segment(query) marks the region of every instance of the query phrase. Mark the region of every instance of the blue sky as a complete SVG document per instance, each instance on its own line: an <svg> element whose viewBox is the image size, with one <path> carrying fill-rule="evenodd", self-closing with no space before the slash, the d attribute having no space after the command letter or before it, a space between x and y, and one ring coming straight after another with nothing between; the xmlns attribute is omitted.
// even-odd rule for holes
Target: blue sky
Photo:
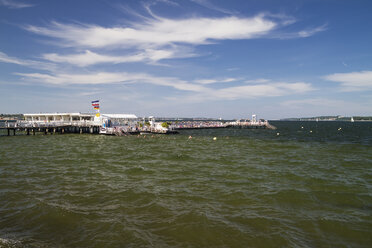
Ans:
<svg viewBox="0 0 372 248"><path fill-rule="evenodd" d="M274 119L292 117L327 115L372 115L372 0L229 0L147 0L140 1L78 0L43 0L0 0L0 113L69 112L92 112L90 101L100 99L101 111L107 113L132 113L138 116L199 117L245 118L255 113L261 118Z"/></svg>

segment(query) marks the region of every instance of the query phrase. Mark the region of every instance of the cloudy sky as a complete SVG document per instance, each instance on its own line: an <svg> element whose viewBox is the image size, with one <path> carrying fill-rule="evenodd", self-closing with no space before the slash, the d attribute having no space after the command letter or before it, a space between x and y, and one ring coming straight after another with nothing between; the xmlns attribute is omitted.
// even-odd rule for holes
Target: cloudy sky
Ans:
<svg viewBox="0 0 372 248"><path fill-rule="evenodd" d="M366 0L200 0L78 0L0 0L0 113L69 112L93 112L90 101L100 99L102 113L132 113L140 116L241 118L256 114L261 118L274 119L290 117L329 115L372 115L372 1Z"/></svg>

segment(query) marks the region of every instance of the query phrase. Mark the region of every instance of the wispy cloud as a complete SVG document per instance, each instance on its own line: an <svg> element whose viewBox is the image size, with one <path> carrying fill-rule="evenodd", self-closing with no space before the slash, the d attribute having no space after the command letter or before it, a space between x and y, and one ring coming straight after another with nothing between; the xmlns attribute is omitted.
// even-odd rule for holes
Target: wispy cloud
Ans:
<svg viewBox="0 0 372 248"><path fill-rule="evenodd" d="M303 38L312 36L316 34L317 33L325 31L327 29L327 25L323 25L318 27L317 27L303 30L298 32L298 37L302 37Z"/></svg>
<svg viewBox="0 0 372 248"><path fill-rule="evenodd" d="M95 25L81 24L65 24L54 22L48 27L28 26L25 28L31 32L61 40L61 46L101 48L114 47L160 47L172 44L194 44L192 45L205 44L214 40L239 39L250 39L259 37L264 35L275 28L278 24L262 15L258 15L251 18L228 17L218 18L207 18L171 19L154 19L141 24L135 24L131 27L116 27L108 28Z"/></svg>
<svg viewBox="0 0 372 248"><path fill-rule="evenodd" d="M259 78L260 79L246 80L244 81L245 83L252 84L252 83L255 84L267 83L271 81L269 79Z"/></svg>
<svg viewBox="0 0 372 248"><path fill-rule="evenodd" d="M85 85L94 85L117 84L121 83L126 84L143 84L143 83L174 88L174 89L186 92L195 92L191 95L188 95L187 99L194 101L219 100L231 100L260 97L268 97L281 96L295 94L301 94L313 90L311 84L303 82L287 83L289 82L274 82L270 81L265 83L263 82L251 85L244 85L214 89L207 86L215 82L205 82L197 84L197 80L191 82L173 77L160 77L142 73L120 73L98 72L99 73L75 74L64 74L20 73L15 73L25 79L34 82L58 86ZM221 81L230 82L234 81L237 79L230 78Z"/></svg>
<svg viewBox="0 0 372 248"><path fill-rule="evenodd" d="M56 67L54 64L42 62L41 61L29 60L20 59L15 57L8 56L8 55L0 51L0 62L7 63L15 64L32 68L37 68L35 69L44 70L53 71L57 68Z"/></svg>
<svg viewBox="0 0 372 248"><path fill-rule="evenodd" d="M239 80L238 78L223 78L221 79L200 79L194 80L195 83L202 84L209 84L222 83L226 83L233 82Z"/></svg>
<svg viewBox="0 0 372 248"><path fill-rule="evenodd" d="M42 57L43 59L58 63L67 63L82 67L100 63L112 63L114 64L126 62L136 62L144 60L144 57L140 54L129 56L115 56L103 55L99 54L86 50L85 53L75 54L63 55L55 54L57 53L43 54Z"/></svg>
<svg viewBox="0 0 372 248"><path fill-rule="evenodd" d="M219 7L216 5L211 3L210 1L206 0L191 0L191 1L196 3L206 8L219 12L227 14L236 14L236 11L231 11L231 10Z"/></svg>
<svg viewBox="0 0 372 248"><path fill-rule="evenodd" d="M317 98L309 98L285 101L280 103L279 106L288 110L286 111L295 110L298 116L304 116L303 112L308 114L305 114L311 116L320 115L359 115L357 114L365 115L369 115L372 105L371 98L367 99L362 103L357 101L351 101L335 99L323 97Z"/></svg>
<svg viewBox="0 0 372 248"><path fill-rule="evenodd" d="M28 3L18 2L20 1L8 0L0 0L0 5L5 6L12 9L17 9L24 8L33 7L34 5Z"/></svg>
<svg viewBox="0 0 372 248"><path fill-rule="evenodd" d="M210 96L216 98L223 99L227 99L232 100L244 98L267 97L271 97L288 95L305 93L313 90L311 84L303 82L288 83L286 82L271 82L269 83L262 83L254 85L247 85L232 87L217 90Z"/></svg>
<svg viewBox="0 0 372 248"><path fill-rule="evenodd" d="M214 41L230 39L250 39L260 37L266 34L277 27L278 23L260 14L250 18L242 18L232 16L220 18L207 18L169 19L157 17L147 18L138 23L125 27L104 27L95 25L81 24L66 24L54 22L50 25L45 27L35 26L26 26L28 31L54 39L61 47L71 47L77 50L85 49L85 53L69 54L62 54L52 53L42 55L44 59L58 63L68 63L77 66L83 67L93 65L99 63L113 63L140 62L152 64L157 64L158 61L166 59L185 58L200 56L192 50L195 45L207 44ZM114 51L122 56L114 55L116 56L102 54L102 49L109 51ZM99 53L94 51L99 49Z"/></svg>
<svg viewBox="0 0 372 248"><path fill-rule="evenodd" d="M268 35L268 37L272 38L281 39L288 39L305 38L313 36L317 34L318 33L323 32L327 30L327 25L322 25L320 26L311 28L307 28L299 31L293 32L274 32Z"/></svg>
<svg viewBox="0 0 372 248"><path fill-rule="evenodd" d="M13 57L11 57L6 54L2 52L0 52L0 62L16 64L21 65L26 65L28 64L27 61L23 60Z"/></svg>
<svg viewBox="0 0 372 248"><path fill-rule="evenodd" d="M134 54L121 56L107 55L100 54L87 50L83 53L62 55L54 53L47 54L43 54L42 57L43 59L57 63L66 63L82 67L103 63L110 63L114 64L134 62L155 63L159 61L159 60L179 58L183 58L196 56L190 49L179 47L173 47L175 48L163 49L145 49L144 51Z"/></svg>
<svg viewBox="0 0 372 248"><path fill-rule="evenodd" d="M361 71L361 72L339 73L331 74L324 77L326 80L340 83L342 91L355 91L372 90L372 71Z"/></svg>
<svg viewBox="0 0 372 248"><path fill-rule="evenodd" d="M43 55L44 59L59 63L68 63L82 67L100 63L117 63L136 62L155 63L163 59L184 58L198 56L193 50L194 46L226 40L252 39L261 37L266 38L277 38L274 31L281 27L292 24L296 20L286 16L267 13L261 13L251 17L245 17L229 16L217 18L205 17L196 17L180 19L172 19L159 17L152 13L150 7L148 7L151 17L140 17L141 21L125 26L105 27L92 24L84 24L78 23L72 24L53 22L47 26L36 26L30 25L25 27L26 30L53 39L60 47L70 47L80 51L86 49L86 53L68 54L60 54L52 53ZM300 31L295 34L287 35L287 38L308 37L325 29L325 27L320 27L315 29ZM101 50L114 51L122 56L103 55ZM209 3L206 1L197 1L201 3ZM102 49L98 52L94 51Z"/></svg>
<svg viewBox="0 0 372 248"><path fill-rule="evenodd" d="M340 100L336 100L324 98L307 98L309 99L291 100L285 101L279 104L286 107L297 108L304 108L304 106L308 106L309 105L321 107L323 106L332 107L338 107L345 104L345 101Z"/></svg>
<svg viewBox="0 0 372 248"><path fill-rule="evenodd" d="M190 91L201 92L208 89L200 85L194 84L177 78L167 77L158 77L143 73L127 73L93 72L95 73L79 74L66 74L62 73L56 74L30 73L14 73L17 75L24 77L25 80L29 80L33 82L41 83L45 84L61 86L74 85L96 85L125 83L130 84L147 83L162 86L172 87L179 90L186 91Z"/></svg>
<svg viewBox="0 0 372 248"><path fill-rule="evenodd" d="M222 89L214 89L208 88L207 90L190 95L182 99L182 101L189 102L200 102L211 101L228 100L249 99L260 98L275 97L293 95L303 94L315 90L310 83L300 82L291 83L287 82L277 82L269 81L269 82L250 85L244 85L221 88ZM170 97L168 98L171 99L176 100L176 98Z"/></svg>

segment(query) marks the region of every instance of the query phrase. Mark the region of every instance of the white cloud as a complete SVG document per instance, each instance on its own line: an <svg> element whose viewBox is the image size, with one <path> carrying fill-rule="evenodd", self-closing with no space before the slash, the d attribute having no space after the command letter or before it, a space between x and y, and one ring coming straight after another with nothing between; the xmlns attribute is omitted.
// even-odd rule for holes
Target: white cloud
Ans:
<svg viewBox="0 0 372 248"><path fill-rule="evenodd" d="M326 98L310 98L310 99L290 100L282 102L281 105L284 106L294 108L302 108L307 105L317 106L322 107L320 106L333 107L337 107L345 105L345 101L328 99Z"/></svg>
<svg viewBox="0 0 372 248"><path fill-rule="evenodd" d="M106 27L90 24L68 24L53 22L47 27L29 25L24 28L31 32L51 38L62 47L72 47L79 51L84 49L86 53L68 54L58 54L54 53L44 54L42 58L59 63L67 63L82 67L88 66L99 63L110 63L143 62L153 64L163 59L184 58L199 56L193 52L192 46L207 44L222 40L252 39L261 37L270 38L278 38L273 35L275 29L294 23L295 19L282 15L275 15L268 13L262 13L252 17L245 17L229 16L217 18L205 17L196 17L180 19L172 19L159 17L152 13L150 4L147 9L152 18L141 17L140 21L126 26ZM291 34L287 38L307 37L324 30L324 26L310 30L306 30ZM117 51L115 56L104 54L99 49L104 49L108 51ZM208 1L196 1L200 4L210 5Z"/></svg>
<svg viewBox="0 0 372 248"><path fill-rule="evenodd" d="M248 84L255 83L267 83L271 81L268 79L260 78L258 79L250 80L246 80L245 83L250 83Z"/></svg>
<svg viewBox="0 0 372 248"><path fill-rule="evenodd" d="M118 56L104 55L100 54L87 50L83 53L62 55L54 53L44 54L42 56L43 59L51 61L57 63L67 63L78 66L83 67L101 63L111 63L115 64L133 62L141 62L154 63L160 60L182 57L182 58L196 56L196 55L191 52L187 53L188 49L184 49L180 47L174 47L176 48L164 49L146 49L142 52L135 54L123 56Z"/></svg>
<svg viewBox="0 0 372 248"><path fill-rule="evenodd" d="M298 32L298 36L303 38L312 36L317 33L320 32L327 30L326 29L326 25L324 25L314 28L303 30Z"/></svg>
<svg viewBox="0 0 372 248"><path fill-rule="evenodd" d="M130 84L137 84L146 83L161 86L171 87L175 89L183 91L194 92L194 94L187 99L195 101L216 100L230 100L261 97L268 97L281 96L295 94L301 94L313 90L311 84L302 82L291 83L281 82L260 83L255 85L248 85L229 87L218 89L209 88L204 85L192 83L178 78L170 77L158 77L143 73L120 73L98 72L99 73L77 74L63 74L21 73L15 73L25 79L34 82L60 86L77 85L98 85L123 83ZM226 79L226 81L230 81L232 79Z"/></svg>
<svg viewBox="0 0 372 248"><path fill-rule="evenodd" d="M228 68L225 70L230 71L236 71L240 69L241 68L233 67L232 68Z"/></svg>
<svg viewBox="0 0 372 248"><path fill-rule="evenodd" d="M217 11L222 13L229 14L234 14L235 12L230 10L219 7L211 3L207 0L191 0L191 1L196 3L206 8Z"/></svg>
<svg viewBox="0 0 372 248"><path fill-rule="evenodd" d="M13 57L11 57L2 52L0 52L0 62L9 63L11 63L21 65L27 65L27 62L23 60Z"/></svg>
<svg viewBox="0 0 372 248"><path fill-rule="evenodd" d="M311 84L303 82L290 83L278 82L270 82L268 83L261 83L253 85L246 85L223 88L224 89L213 89L209 88L205 91L200 92L196 92L195 94L182 98L182 102L188 102L192 103L209 101L230 100L247 99L262 98L283 96L303 94L308 92L314 90ZM168 97L168 99L176 100L177 98L172 97Z"/></svg>
<svg viewBox="0 0 372 248"><path fill-rule="evenodd" d="M246 85L220 89L214 92L211 96L213 98L228 99L232 100L242 98L268 97L280 96L305 93L313 90L311 84L303 82L290 83L276 82L272 82L264 84L262 83L254 85Z"/></svg>
<svg viewBox="0 0 372 248"><path fill-rule="evenodd" d="M195 83L202 84L207 84L224 83L233 82L239 80L238 78L225 78L221 79L202 79L194 80Z"/></svg>
<svg viewBox="0 0 372 248"><path fill-rule="evenodd" d="M0 0L0 5L2 5L12 9L18 9L22 8L33 7L33 5L32 4L24 3L12 0Z"/></svg>
<svg viewBox="0 0 372 248"><path fill-rule="evenodd" d="M129 83L147 83L161 86L165 86L172 87L179 90L185 91L189 91L202 92L208 90L208 89L200 85L189 83L186 81L175 78L167 77L158 77L150 75L143 73L144 74L138 73L139 74L131 73L120 73L98 72L99 73L79 74L53 74L31 73L14 73L17 75L24 77L24 79L29 80L40 83L46 84L63 86L70 85L93 85L106 84Z"/></svg>
<svg viewBox="0 0 372 248"><path fill-rule="evenodd" d="M281 32L273 33L268 36L271 38L286 39L305 38L306 38L314 35L320 32L326 31L327 29L327 25L324 25L313 28L308 28L300 31L289 33Z"/></svg>
<svg viewBox="0 0 372 248"><path fill-rule="evenodd" d="M58 54L54 53L44 54L42 57L47 60L59 63L67 63L83 67L99 63L117 63L136 62L155 63L161 60L168 59L194 57L199 55L194 53L192 47L195 45L206 44L217 40L236 39L249 39L261 37L277 27L278 23L265 17L262 13L251 18L241 18L232 16L220 18L193 18L176 20L156 17L152 19L143 19L141 24L135 24L125 27L103 27L95 25L77 24L65 24L54 22L48 27L26 26L28 31L56 39L58 44L63 47L72 47L78 50L85 49L85 53L69 54ZM118 51L115 56L102 54L102 50L97 52L91 50L101 49ZM128 50L132 53L128 55ZM119 57L117 54L123 54Z"/></svg>
<svg viewBox="0 0 372 248"><path fill-rule="evenodd" d="M136 62L144 60L144 55L140 54L129 56L114 56L102 55L86 50L85 53L77 54L61 55L53 53L49 54L43 54L42 58L53 62L60 63L67 63L82 67L91 65L99 63L114 63L114 64L126 62Z"/></svg>
<svg viewBox="0 0 372 248"><path fill-rule="evenodd" d="M312 98L295 100L291 100L285 101L279 104L280 108L284 108L288 111L293 110L297 112L297 116L304 116L333 115L342 115L346 116L359 115L369 115L372 105L371 100L367 99L360 101L349 101L327 98L320 98Z"/></svg>
<svg viewBox="0 0 372 248"><path fill-rule="evenodd" d="M355 91L372 90L372 71L361 71L361 72L339 73L331 74L324 77L325 80L341 83L342 91Z"/></svg>
<svg viewBox="0 0 372 248"><path fill-rule="evenodd" d="M66 46L90 48L115 47L158 47L173 44L205 44L214 40L237 39L250 39L259 37L264 35L276 28L278 24L262 15L258 15L251 18L228 17L218 18L193 18L176 20L163 18L159 19L154 19L141 24L136 24L131 27L114 27L108 28L95 25L71 24L65 24L54 22L48 27L29 26L25 28L31 32L61 40L61 45Z"/></svg>
<svg viewBox="0 0 372 248"><path fill-rule="evenodd" d="M0 62L15 64L32 68L34 68L42 70L46 70L50 71L55 70L56 66L54 64L41 62L40 61L30 60L25 60L14 57L11 57L6 54L2 52L0 52Z"/></svg>

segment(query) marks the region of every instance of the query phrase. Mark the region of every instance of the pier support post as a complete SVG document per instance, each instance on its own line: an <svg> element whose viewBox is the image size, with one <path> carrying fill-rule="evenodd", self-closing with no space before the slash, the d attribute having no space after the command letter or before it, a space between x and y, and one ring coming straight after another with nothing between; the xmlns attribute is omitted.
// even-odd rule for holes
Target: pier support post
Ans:
<svg viewBox="0 0 372 248"><path fill-rule="evenodd" d="M82 134L83 133L83 129L81 128L79 128L79 133Z"/></svg>
<svg viewBox="0 0 372 248"><path fill-rule="evenodd" d="M14 127L13 132L13 136L17 135L16 134L16 129Z"/></svg>
<svg viewBox="0 0 372 248"><path fill-rule="evenodd" d="M48 129L46 127L44 134L47 135L48 131Z"/></svg>
<svg viewBox="0 0 372 248"><path fill-rule="evenodd" d="M10 129L8 127L7 132L8 130L8 136L10 136Z"/></svg>
<svg viewBox="0 0 372 248"><path fill-rule="evenodd" d="M30 135L30 130L28 128L26 129L27 135Z"/></svg>
<svg viewBox="0 0 372 248"><path fill-rule="evenodd" d="M35 129L32 129L33 134L34 136L36 132Z"/></svg>

